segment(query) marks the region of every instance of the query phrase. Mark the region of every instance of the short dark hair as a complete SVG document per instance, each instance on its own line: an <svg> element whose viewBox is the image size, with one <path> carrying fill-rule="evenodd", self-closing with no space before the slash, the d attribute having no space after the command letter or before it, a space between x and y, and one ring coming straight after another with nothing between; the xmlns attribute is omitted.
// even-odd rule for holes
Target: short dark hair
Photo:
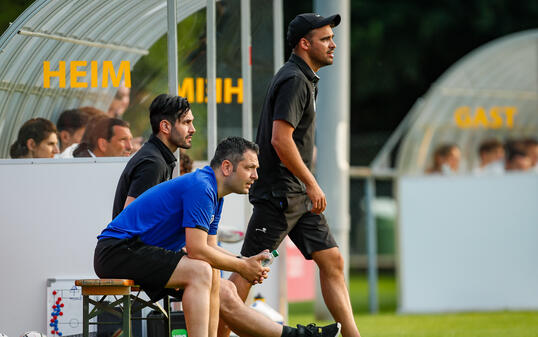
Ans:
<svg viewBox="0 0 538 337"><path fill-rule="evenodd" d="M27 147L27 140L32 138L37 146L52 133L56 133L57 130L54 124L50 121L46 119L42 118L32 118L24 123L18 132L18 136L16 141L11 145L10 150L10 156L13 158L20 158L26 156L30 150Z"/></svg>
<svg viewBox="0 0 538 337"><path fill-rule="evenodd" d="M215 169L219 167L224 160L229 160L232 164L235 170L238 164L244 157L244 153L248 150L253 150L258 156L259 152L259 148L257 144L253 142L247 140L241 137L228 137L221 141L218 145L213 158L210 163L210 166Z"/></svg>
<svg viewBox="0 0 538 337"><path fill-rule="evenodd" d="M129 128L129 123L120 119L103 116L97 116L90 120L82 137L81 142L77 148L73 152L73 157L79 157L86 156L87 150L94 151L97 146L98 140L99 138L103 138L109 141L114 135L114 126L126 127Z"/></svg>
<svg viewBox="0 0 538 337"><path fill-rule="evenodd" d="M495 139L487 139L480 144L479 149L479 154L486 153L496 150L500 148L503 148L503 145L499 140Z"/></svg>
<svg viewBox="0 0 538 337"><path fill-rule="evenodd" d="M190 104L186 98L179 96L173 96L166 94L161 94L154 99L151 104L149 109L150 111L150 122L154 136L159 133L160 127L160 123L162 120L166 120L173 124L184 115L190 108Z"/></svg>
<svg viewBox="0 0 538 337"><path fill-rule="evenodd" d="M514 158L519 157L523 157L527 156L525 149L525 145L523 141L522 140L514 139L510 139L505 142L506 160L507 162L512 161Z"/></svg>
<svg viewBox="0 0 538 337"><path fill-rule="evenodd" d="M59 132L66 130L70 134L72 134L79 129L83 127L88 123L89 119L89 115L86 113L79 109L69 109L71 110L66 110L61 113L58 119L57 124L57 128Z"/></svg>

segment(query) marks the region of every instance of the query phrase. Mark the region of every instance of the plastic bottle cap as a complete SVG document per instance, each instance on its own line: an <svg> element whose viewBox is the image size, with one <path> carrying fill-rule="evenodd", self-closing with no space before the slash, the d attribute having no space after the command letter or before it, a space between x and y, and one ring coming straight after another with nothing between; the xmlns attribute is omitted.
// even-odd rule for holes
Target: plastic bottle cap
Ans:
<svg viewBox="0 0 538 337"><path fill-rule="evenodd" d="M274 257L278 257L279 255L278 251L277 250L273 250L271 253Z"/></svg>

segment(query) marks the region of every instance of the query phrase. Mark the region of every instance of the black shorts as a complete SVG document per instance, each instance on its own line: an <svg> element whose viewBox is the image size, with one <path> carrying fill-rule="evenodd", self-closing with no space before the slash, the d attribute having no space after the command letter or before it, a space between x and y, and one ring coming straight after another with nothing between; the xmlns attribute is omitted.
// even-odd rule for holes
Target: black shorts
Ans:
<svg viewBox="0 0 538 337"><path fill-rule="evenodd" d="M181 258L186 254L182 251L177 252L168 250L158 247L144 244L137 236L129 239L123 239L107 238L99 240L95 249L94 256L94 269L97 275L101 278L110 278L131 279L145 291L152 301L156 301L168 295L181 299L183 291L177 291L173 289L166 289L165 287Z"/></svg>
<svg viewBox="0 0 538 337"><path fill-rule="evenodd" d="M312 252L338 247L330 231L325 216L321 214L315 214L311 212L311 202L307 194L290 194L283 198L260 199L251 198L250 202L254 205L253 213L250 219L241 252L242 256L252 256L266 249L272 250L277 248L287 234L307 260L312 260Z"/></svg>

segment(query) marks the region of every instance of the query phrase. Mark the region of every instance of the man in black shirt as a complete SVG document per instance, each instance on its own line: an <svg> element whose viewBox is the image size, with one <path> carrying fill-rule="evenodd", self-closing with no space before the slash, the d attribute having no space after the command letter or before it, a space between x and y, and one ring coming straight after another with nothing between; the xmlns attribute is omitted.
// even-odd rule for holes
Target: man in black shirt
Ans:
<svg viewBox="0 0 538 337"><path fill-rule="evenodd" d="M189 102L183 97L161 94L155 98L150 107L150 122L153 133L147 143L130 159L120 177L116 191L113 208L113 218L115 218L118 214L141 194L153 186L172 178L172 173L177 161L173 153L179 148L190 149L192 137L196 130L193 124L194 117L191 111Z"/></svg>
<svg viewBox="0 0 538 337"><path fill-rule="evenodd" d="M245 256L252 256L265 249L276 249L287 234L307 259L313 259L319 267L321 288L326 305L336 321L342 323L342 337L359 337L360 333L355 323L343 272L344 260L330 231L326 219L322 213L326 207L326 196L311 173L314 147L317 86L319 78L315 73L322 67L332 64L336 45L333 41L334 35L332 29L341 22L338 14L325 18L315 13L299 14L288 24L287 41L293 49L292 55L273 78L266 96L258 128L256 142L260 147L258 179L251 188L249 196L254 207L241 252ZM251 285L235 272L230 278L236 285L239 294L245 301Z"/></svg>

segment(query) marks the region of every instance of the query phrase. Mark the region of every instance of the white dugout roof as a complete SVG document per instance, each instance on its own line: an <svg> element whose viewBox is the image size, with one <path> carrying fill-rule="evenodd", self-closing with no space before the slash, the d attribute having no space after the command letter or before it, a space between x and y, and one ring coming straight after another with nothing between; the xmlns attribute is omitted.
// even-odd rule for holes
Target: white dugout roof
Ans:
<svg viewBox="0 0 538 337"><path fill-rule="evenodd" d="M430 163L434 150L441 144L449 143L458 145L462 152L461 173L470 172L478 163L478 148L481 142L487 139L495 138L502 141L527 137L538 137L538 28L513 34L497 39L478 48L450 67L432 86L425 96L418 100L372 164L375 173L383 175L390 166L390 152L401 142L396 159L396 170L402 174L421 174Z"/></svg>
<svg viewBox="0 0 538 337"><path fill-rule="evenodd" d="M62 110L82 106L92 106L106 111L117 90L114 86L91 88L71 88L69 61L87 60L98 61L98 75L102 73L103 60L111 60L117 73L120 61L129 61L131 69L142 56L147 54L150 47L167 32L167 0L131 0L127 1L113 0L72 1L67 0L37 0L0 36L0 157L6 158L10 145L16 137L20 126L27 120L34 117L42 117L55 121ZM66 61L66 88L59 88L59 79L52 76L50 88L43 88L43 61L50 61L51 70L57 70L60 61ZM207 1L189 0L177 0L176 18L178 22L206 6ZM83 70L87 71L87 78L79 77L78 81L90 83L90 63Z"/></svg>

